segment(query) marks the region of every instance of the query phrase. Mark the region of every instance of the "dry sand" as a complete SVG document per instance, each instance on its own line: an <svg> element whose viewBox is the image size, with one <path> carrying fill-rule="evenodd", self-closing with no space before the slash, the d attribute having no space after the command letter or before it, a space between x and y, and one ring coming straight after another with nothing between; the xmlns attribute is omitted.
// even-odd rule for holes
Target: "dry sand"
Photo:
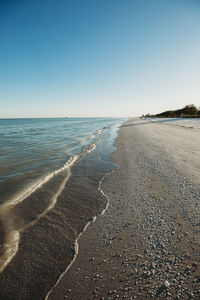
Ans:
<svg viewBox="0 0 200 300"><path fill-rule="evenodd" d="M123 125L120 130L116 141L117 151L113 153L113 160L120 166L118 170L106 177L101 186L103 190L109 198L110 205L106 213L89 226L85 233L79 239L79 252L77 258L71 268L63 277L51 294L48 299L182 299L200 299L200 265L199 261L200 245L200 131L194 129L174 126L166 122L153 123L149 120L132 119Z"/></svg>

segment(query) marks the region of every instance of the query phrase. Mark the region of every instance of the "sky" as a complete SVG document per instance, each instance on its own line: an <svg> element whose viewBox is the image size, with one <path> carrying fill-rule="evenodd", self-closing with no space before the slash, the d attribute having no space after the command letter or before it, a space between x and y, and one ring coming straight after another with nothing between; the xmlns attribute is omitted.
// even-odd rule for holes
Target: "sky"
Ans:
<svg viewBox="0 0 200 300"><path fill-rule="evenodd" d="M181 108L188 104L193 104L200 107L200 0L48 0L0 0L0 118L25 117L81 117L92 116L121 117L137 116L148 113L152 114L167 110Z"/></svg>

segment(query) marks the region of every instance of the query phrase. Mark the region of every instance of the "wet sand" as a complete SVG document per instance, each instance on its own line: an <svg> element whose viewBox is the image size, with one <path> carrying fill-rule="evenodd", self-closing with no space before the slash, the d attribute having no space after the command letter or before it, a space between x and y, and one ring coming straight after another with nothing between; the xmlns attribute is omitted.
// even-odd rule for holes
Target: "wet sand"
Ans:
<svg viewBox="0 0 200 300"><path fill-rule="evenodd" d="M121 167L105 178L101 186L104 192L109 198L110 204L107 212L88 227L86 231L79 239L79 253L73 265L60 281L49 296L49 299L150 299L200 299L200 268L199 264L200 246L200 141L199 130L175 126L163 122L153 123L148 120L131 119L122 126L116 140L117 151L113 153L113 160Z"/></svg>
<svg viewBox="0 0 200 300"><path fill-rule="evenodd" d="M97 160L96 154L92 154L83 158L71 169L71 176L67 182L67 171L61 173L56 177L46 183L42 188L38 190L23 201L6 212L1 212L1 217L6 218L2 227L1 238L3 243L4 239L4 226L12 224L20 233L20 239L19 248L16 254L0 275L0 299L20 300L25 299L33 300L38 299L44 299L49 292L74 258L76 254L76 241L79 235L83 232L86 225L93 220L93 217L101 213L107 205L107 200L98 189L99 182L106 172L110 171L114 168L110 163ZM55 205L52 209L46 211L52 203L52 198L58 195ZM61 193L58 192L61 188Z"/></svg>

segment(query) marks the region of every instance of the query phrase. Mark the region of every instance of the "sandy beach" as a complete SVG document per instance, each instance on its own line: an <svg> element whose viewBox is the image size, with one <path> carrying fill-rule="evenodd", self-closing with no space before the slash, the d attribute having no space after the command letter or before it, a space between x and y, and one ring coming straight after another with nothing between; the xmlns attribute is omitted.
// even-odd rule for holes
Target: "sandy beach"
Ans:
<svg viewBox="0 0 200 300"><path fill-rule="evenodd" d="M97 218L80 237L78 241L79 247L78 256L69 270L62 278L49 296L49 300L66 299L167 299L200 299L200 268L199 264L200 244L200 154L200 140L199 129L187 128L163 121L153 122L149 120L129 119L120 129L115 144L117 148L112 157L114 162L120 166L118 170L105 177L101 185L102 190L109 197L109 207L105 214Z"/></svg>
<svg viewBox="0 0 200 300"><path fill-rule="evenodd" d="M1 70L0 91L1 106L0 115L0 300L112 300L116 299L200 300L200 53L200 0L181 1L175 0L149 0L69 1L40 0L36 1L0 1Z"/></svg>

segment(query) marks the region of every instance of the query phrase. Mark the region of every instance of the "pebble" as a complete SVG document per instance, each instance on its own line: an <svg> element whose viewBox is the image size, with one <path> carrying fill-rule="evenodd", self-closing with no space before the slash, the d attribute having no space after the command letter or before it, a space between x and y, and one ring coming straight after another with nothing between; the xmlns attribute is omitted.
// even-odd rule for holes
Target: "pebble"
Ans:
<svg viewBox="0 0 200 300"><path fill-rule="evenodd" d="M165 279L164 285L167 289L170 285L170 283L166 280Z"/></svg>
<svg viewBox="0 0 200 300"><path fill-rule="evenodd" d="M197 260L196 256L192 256L189 252L194 253L189 243L186 247L183 243L189 238L190 233L183 231L187 228L184 225L185 220L181 221L179 226L180 214L174 215L171 220L170 210L172 210L176 201L178 204L183 203L181 195L177 195L177 198L173 198L171 203L159 197L156 200L156 195L151 197L146 196L142 198L143 203L138 203L139 209L141 209L143 217L137 217L138 208L136 204L134 217L136 217L136 222L129 222L131 219L126 218L130 210L127 205L122 202L125 216L122 224L120 230L112 229L107 230L108 234L104 232L105 244L113 246L107 247L108 251L112 248L113 250L108 260L101 260L101 267L102 269L105 265L109 267L109 280L112 280L108 293L110 298L106 297L107 299L147 299L154 298L157 292L160 290L159 299L165 298L182 300L183 299L193 298L197 299L200 293L197 293L200 281L200 276L196 275L199 265L197 262L192 262L188 260L192 258ZM97 284L105 283L106 277L101 280L99 274L94 274L94 278ZM132 243L126 243L126 239L120 236L122 231L131 239ZM116 285L116 283L120 283L117 291L113 289ZM187 208L181 207L183 216ZM185 217L188 223L189 215L185 213ZM169 191L169 195L174 196L173 192ZM121 249L121 253L118 253L120 247L125 247ZM166 188L170 182L166 181ZM134 242L136 237L138 244ZM95 259L91 256L91 261ZM192 272L193 277L189 276ZM186 185L183 181L183 187ZM158 282L162 284L157 286ZM119 243L122 239L123 243ZM119 272L115 271L119 268ZM177 177L174 177L175 182ZM150 184L149 189L152 189ZM105 299L103 296L101 300ZM191 279L192 283L190 287ZM118 243L119 249L117 247Z"/></svg>

